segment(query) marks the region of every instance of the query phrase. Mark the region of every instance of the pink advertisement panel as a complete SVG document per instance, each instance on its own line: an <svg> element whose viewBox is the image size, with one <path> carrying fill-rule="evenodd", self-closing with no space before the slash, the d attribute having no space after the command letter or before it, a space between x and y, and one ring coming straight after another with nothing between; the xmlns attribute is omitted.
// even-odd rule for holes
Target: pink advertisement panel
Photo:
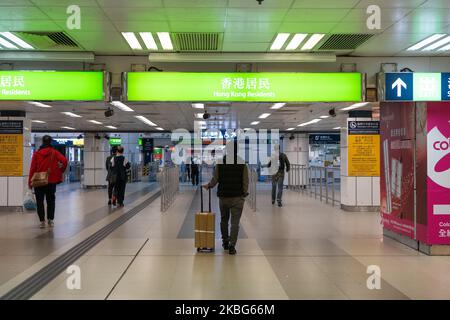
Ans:
<svg viewBox="0 0 450 320"><path fill-rule="evenodd" d="M428 221L428 244L450 244L450 102L429 102L427 105L427 197Z"/></svg>
<svg viewBox="0 0 450 320"><path fill-rule="evenodd" d="M381 213L384 227L392 231L414 239L414 141L415 131L414 120L415 116L413 103L405 102L388 103L383 102L380 109L381 125L381 186L380 190L381 200Z"/></svg>

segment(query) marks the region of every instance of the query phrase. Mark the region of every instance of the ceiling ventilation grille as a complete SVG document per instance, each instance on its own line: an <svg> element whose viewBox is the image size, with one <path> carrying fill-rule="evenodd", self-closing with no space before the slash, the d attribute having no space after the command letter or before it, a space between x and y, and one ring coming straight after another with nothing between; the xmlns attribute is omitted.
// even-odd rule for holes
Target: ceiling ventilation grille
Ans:
<svg viewBox="0 0 450 320"><path fill-rule="evenodd" d="M368 40L374 35L372 34L333 34L323 43L319 50L354 50Z"/></svg>
<svg viewBox="0 0 450 320"><path fill-rule="evenodd" d="M182 52L199 52L197 51L206 52L213 52L221 50L222 34L220 33L174 33L173 36L174 41L178 50Z"/></svg>
<svg viewBox="0 0 450 320"><path fill-rule="evenodd" d="M42 50L49 49L57 49L62 50L66 49L69 50L80 49L77 43L71 39L68 35L63 32L15 32L18 36L27 42L34 44L35 47Z"/></svg>

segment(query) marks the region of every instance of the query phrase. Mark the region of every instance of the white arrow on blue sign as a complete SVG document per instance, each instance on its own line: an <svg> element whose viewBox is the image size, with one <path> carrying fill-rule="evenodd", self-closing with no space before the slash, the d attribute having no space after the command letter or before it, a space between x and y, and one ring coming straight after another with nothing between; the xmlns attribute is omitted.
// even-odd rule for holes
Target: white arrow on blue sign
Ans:
<svg viewBox="0 0 450 320"><path fill-rule="evenodd" d="M413 100L413 73L388 73L384 76L386 76L386 81L385 85L386 91L386 101L398 100L409 101Z"/></svg>

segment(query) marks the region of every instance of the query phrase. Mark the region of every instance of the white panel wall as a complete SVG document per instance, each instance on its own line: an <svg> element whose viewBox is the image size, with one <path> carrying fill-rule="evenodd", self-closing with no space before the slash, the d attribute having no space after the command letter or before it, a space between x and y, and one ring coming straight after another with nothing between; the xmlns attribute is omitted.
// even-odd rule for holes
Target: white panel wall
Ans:
<svg viewBox="0 0 450 320"><path fill-rule="evenodd" d="M106 159L109 154L110 149L108 140L103 138L97 139L95 138L95 134L91 133L86 133L84 136L84 176L83 185L86 187L102 187L107 186L106 176L107 172L105 166Z"/></svg>

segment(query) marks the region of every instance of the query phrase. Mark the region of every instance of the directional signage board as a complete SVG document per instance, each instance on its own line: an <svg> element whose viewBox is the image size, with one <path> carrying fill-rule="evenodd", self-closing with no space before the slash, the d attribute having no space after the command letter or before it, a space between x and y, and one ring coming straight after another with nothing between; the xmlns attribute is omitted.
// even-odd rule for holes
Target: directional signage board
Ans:
<svg viewBox="0 0 450 320"><path fill-rule="evenodd" d="M450 101L450 73L385 73L385 101Z"/></svg>
<svg viewBox="0 0 450 320"><path fill-rule="evenodd" d="M128 101L176 101L205 102L218 101L223 102L228 101L251 102L353 102L362 101L362 73L278 73L274 72L250 73L205 73L183 72L128 72L126 76L126 96Z"/></svg>

